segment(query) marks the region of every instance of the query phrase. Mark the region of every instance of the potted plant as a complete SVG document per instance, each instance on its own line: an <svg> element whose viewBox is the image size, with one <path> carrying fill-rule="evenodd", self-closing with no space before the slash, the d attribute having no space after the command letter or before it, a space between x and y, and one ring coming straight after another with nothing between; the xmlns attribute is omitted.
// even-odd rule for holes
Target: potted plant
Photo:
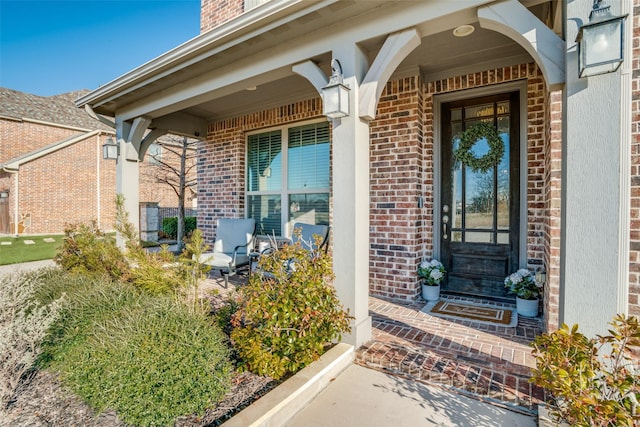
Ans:
<svg viewBox="0 0 640 427"><path fill-rule="evenodd" d="M422 295L425 300L429 301L438 300L440 291L440 284L444 279L446 271L443 265L440 261L434 259L430 261L423 261L419 264L418 271L418 275L422 280Z"/></svg>
<svg viewBox="0 0 640 427"><path fill-rule="evenodd" d="M539 298L542 290L541 286L536 282L534 273L527 269L519 269L517 272L513 273L505 278L504 284L508 291L516 295L516 310L518 314L527 317L536 317L538 314Z"/></svg>

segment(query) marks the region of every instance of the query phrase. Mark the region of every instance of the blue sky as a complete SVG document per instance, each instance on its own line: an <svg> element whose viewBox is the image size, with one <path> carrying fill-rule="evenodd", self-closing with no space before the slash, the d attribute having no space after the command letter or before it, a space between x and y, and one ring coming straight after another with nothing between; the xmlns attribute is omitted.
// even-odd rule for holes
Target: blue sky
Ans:
<svg viewBox="0 0 640 427"><path fill-rule="evenodd" d="M112 80L194 37L199 34L200 0L91 0L87 1L33 0L0 0L0 86L42 96L48 96L83 89L94 89Z"/></svg>

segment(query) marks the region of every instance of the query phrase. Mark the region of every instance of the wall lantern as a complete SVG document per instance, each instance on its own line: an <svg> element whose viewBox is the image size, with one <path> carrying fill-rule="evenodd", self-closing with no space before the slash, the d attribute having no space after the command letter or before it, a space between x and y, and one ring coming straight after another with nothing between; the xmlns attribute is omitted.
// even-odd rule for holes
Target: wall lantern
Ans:
<svg viewBox="0 0 640 427"><path fill-rule="evenodd" d="M613 16L610 10L610 6L603 0L594 0L592 10L589 16L589 23L580 27L576 40L578 44L579 66L579 77L585 77L613 72L617 70L623 61L624 22L627 16Z"/></svg>
<svg viewBox="0 0 640 427"><path fill-rule="evenodd" d="M9 190L2 190L4 191L0 191L0 199L8 198L9 196Z"/></svg>
<svg viewBox="0 0 640 427"><path fill-rule="evenodd" d="M343 84L343 77L341 63L336 59L332 59L332 74L328 84L322 89L323 95L323 114L332 119L336 119L348 116L349 114L349 88Z"/></svg>
<svg viewBox="0 0 640 427"><path fill-rule="evenodd" d="M113 140L111 136L109 136L106 141L102 146L103 152L103 159L108 160L117 160L119 152L119 147L117 143Z"/></svg>

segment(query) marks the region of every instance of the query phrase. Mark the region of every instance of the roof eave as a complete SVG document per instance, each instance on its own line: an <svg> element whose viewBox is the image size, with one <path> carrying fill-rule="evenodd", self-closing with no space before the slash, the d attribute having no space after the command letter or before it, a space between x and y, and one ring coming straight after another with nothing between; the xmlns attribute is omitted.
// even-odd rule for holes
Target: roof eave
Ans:
<svg viewBox="0 0 640 427"><path fill-rule="evenodd" d="M263 26L267 30L267 24L280 15L285 15L307 8L318 3L330 4L339 0L272 0L233 19L207 32L203 33L167 52L130 71L81 97L75 101L76 106L81 107L85 105L97 105L108 98L112 98L128 88L147 80L169 68L179 69L181 64L186 63L197 54L206 52L217 46L232 41L239 34L252 30L258 30Z"/></svg>

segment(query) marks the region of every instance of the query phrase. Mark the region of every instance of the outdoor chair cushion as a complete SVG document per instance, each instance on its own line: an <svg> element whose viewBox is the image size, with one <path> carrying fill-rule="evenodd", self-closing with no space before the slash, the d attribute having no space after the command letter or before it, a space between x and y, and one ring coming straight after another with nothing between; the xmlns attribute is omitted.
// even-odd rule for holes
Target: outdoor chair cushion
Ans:
<svg viewBox="0 0 640 427"><path fill-rule="evenodd" d="M224 253L207 252L202 254L200 258L200 262L207 265L211 266L213 270L224 269L229 269L230 265L233 267L232 262L233 258L231 253L231 255ZM247 254L237 254L235 266L237 267L249 264L250 258Z"/></svg>
<svg viewBox="0 0 640 427"><path fill-rule="evenodd" d="M237 248L237 254L248 254L253 248L253 236L255 232L255 220L251 218L245 219L219 219L217 223L217 233L213 248L213 253L224 253L231 256ZM236 264L240 265L237 259Z"/></svg>

